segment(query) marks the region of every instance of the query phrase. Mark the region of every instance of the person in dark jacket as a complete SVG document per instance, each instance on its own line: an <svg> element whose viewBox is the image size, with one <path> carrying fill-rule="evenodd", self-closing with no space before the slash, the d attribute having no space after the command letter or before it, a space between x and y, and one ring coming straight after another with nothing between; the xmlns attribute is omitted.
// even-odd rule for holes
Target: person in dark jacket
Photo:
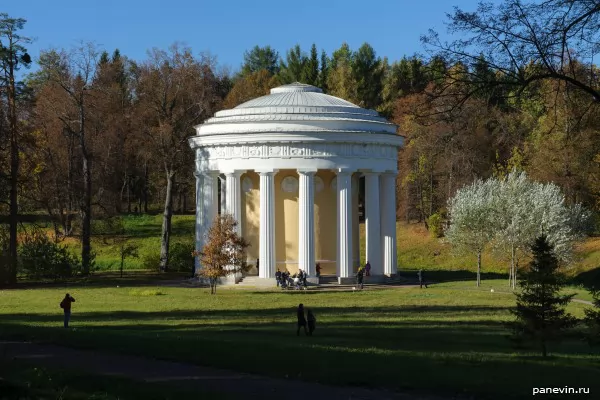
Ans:
<svg viewBox="0 0 600 400"><path fill-rule="evenodd" d="M72 298L68 292L65 296L65 298L61 301L60 306L63 309L64 313L64 328L68 328L69 320L70 322L71 310L71 304L76 301L73 297Z"/></svg>
<svg viewBox="0 0 600 400"><path fill-rule="evenodd" d="M321 273L321 269L322 269L319 262L318 264L317 262L316 267L316 277L320 277Z"/></svg>
<svg viewBox="0 0 600 400"><path fill-rule="evenodd" d="M301 326L302 327L303 327L305 334L306 335L308 335L307 326L307 322L304 313L304 309L303 304L299 304L297 311L297 337L299 334Z"/></svg>
<svg viewBox="0 0 600 400"><path fill-rule="evenodd" d="M357 275L357 282L359 289L363 289L364 270L364 268L363 270L362 268L358 270Z"/></svg>
<svg viewBox="0 0 600 400"><path fill-rule="evenodd" d="M307 312L308 331L308 335L311 336L316 328L316 319L313 313L312 314L312 310L308 309Z"/></svg>
<svg viewBox="0 0 600 400"><path fill-rule="evenodd" d="M426 285L424 274L422 269L420 269L417 274L418 276L420 286L421 290L423 286L424 285L426 289L427 287L427 283Z"/></svg>
<svg viewBox="0 0 600 400"><path fill-rule="evenodd" d="M278 268L275 274L276 281L277 287L279 287L281 282L282 282L282 275L281 270L280 272Z"/></svg>

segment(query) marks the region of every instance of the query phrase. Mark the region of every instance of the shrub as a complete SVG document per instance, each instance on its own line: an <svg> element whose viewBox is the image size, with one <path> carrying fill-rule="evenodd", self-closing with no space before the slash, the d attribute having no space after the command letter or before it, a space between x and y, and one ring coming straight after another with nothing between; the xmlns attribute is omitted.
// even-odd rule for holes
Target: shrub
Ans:
<svg viewBox="0 0 600 400"><path fill-rule="evenodd" d="M178 242L176 243L171 243L169 251L169 270L179 272L192 272L194 264L194 258L191 253L194 251L194 247L193 243L189 242Z"/></svg>
<svg viewBox="0 0 600 400"><path fill-rule="evenodd" d="M147 252L146 252L140 257L142 266L145 269L154 270L158 270L160 265L160 249L153 249Z"/></svg>
<svg viewBox="0 0 600 400"><path fill-rule="evenodd" d="M80 268L80 263L78 258L70 253L67 248L51 241L45 233L40 231L35 231L26 237L19 249L19 255L21 272L31 279L51 279L58 280L68 278L74 275Z"/></svg>
<svg viewBox="0 0 600 400"><path fill-rule="evenodd" d="M428 217L427 222L428 227L429 231L434 238L439 238L443 236L443 216L439 213L435 213Z"/></svg>

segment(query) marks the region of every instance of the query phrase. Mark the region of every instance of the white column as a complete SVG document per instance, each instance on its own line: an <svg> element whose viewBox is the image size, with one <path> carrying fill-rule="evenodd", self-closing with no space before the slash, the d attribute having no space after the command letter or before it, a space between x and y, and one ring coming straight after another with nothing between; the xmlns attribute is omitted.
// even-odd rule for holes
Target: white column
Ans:
<svg viewBox="0 0 600 400"><path fill-rule="evenodd" d="M203 190L204 181L204 177L201 173L195 172L194 175L196 179L196 208L195 231L195 250L200 251L204 244L204 214L205 212ZM200 257L196 256L194 262L194 275L200 268Z"/></svg>
<svg viewBox="0 0 600 400"><path fill-rule="evenodd" d="M396 242L396 203L395 199L396 193L396 173L386 173L381 175L380 201L381 205L381 233L382 241L383 273L388 276L395 275L397 271Z"/></svg>
<svg viewBox="0 0 600 400"><path fill-rule="evenodd" d="M352 276L353 240L352 230L353 226L352 221L352 173L349 171L340 171L337 175L337 219L338 223L337 230L337 241L338 245L337 250L337 270L340 278L347 278Z"/></svg>
<svg viewBox="0 0 600 400"><path fill-rule="evenodd" d="M382 265L381 254L380 210L379 197L379 173L375 172L369 172L364 174L366 179L365 184L365 209L366 217L365 221L366 225L366 260L370 262L371 268L371 275L382 275L383 271Z"/></svg>
<svg viewBox="0 0 600 400"><path fill-rule="evenodd" d="M299 253L298 258L299 264L299 268L306 272L311 277L315 277L315 262L314 239L314 176L317 170L298 170L299 178Z"/></svg>
<svg viewBox="0 0 600 400"><path fill-rule="evenodd" d="M274 223L275 213L274 177L277 171L260 171L260 221L259 244L259 278L274 278L276 266L275 247L275 227Z"/></svg>
<svg viewBox="0 0 600 400"><path fill-rule="evenodd" d="M215 218L218 214L218 179L219 171L208 171L203 173L203 199L204 203L203 228L204 234L205 236L212 225Z"/></svg>
<svg viewBox="0 0 600 400"><path fill-rule="evenodd" d="M360 267L360 234L359 221L360 217L359 212L359 196L360 176L359 172L352 175L352 221L353 243L353 258L352 267L354 272L354 267Z"/></svg>
<svg viewBox="0 0 600 400"><path fill-rule="evenodd" d="M237 221L237 225L236 230L239 236L242 232L241 209L241 186L240 177L244 171L235 171L225 173L226 179L225 187L226 189L226 204L225 208L227 213L233 216L234 220Z"/></svg>
<svg viewBox="0 0 600 400"><path fill-rule="evenodd" d="M220 214L222 215L226 213L226 180L224 176L219 176L220 186L221 184L220 191Z"/></svg>

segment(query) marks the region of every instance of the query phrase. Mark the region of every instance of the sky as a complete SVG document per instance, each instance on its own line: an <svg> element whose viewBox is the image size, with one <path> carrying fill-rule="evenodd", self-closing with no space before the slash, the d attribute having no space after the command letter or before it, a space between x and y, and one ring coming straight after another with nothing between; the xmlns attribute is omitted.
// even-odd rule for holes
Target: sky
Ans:
<svg viewBox="0 0 600 400"><path fill-rule="evenodd" d="M270 45L282 55L295 44L300 44L303 50L308 52L313 43L330 54L346 41L354 51L365 42L370 43L379 56L394 60L417 53L424 53L419 38L431 28L445 34L446 13L452 13L454 5L466 11L475 11L478 0L387 0L371 1L339 0L303 0L297 1L275 0L238 1L178 0L100 0L22 0L6 2L0 8L0 12L28 20L21 34L34 39L27 47L35 61L41 51L53 48L70 48L82 42L93 42L110 53L117 48L127 57L139 61L145 58L148 50L154 47L166 50L174 41L190 46L195 53L210 52L221 66L236 72L242 64L244 51L253 47Z"/></svg>

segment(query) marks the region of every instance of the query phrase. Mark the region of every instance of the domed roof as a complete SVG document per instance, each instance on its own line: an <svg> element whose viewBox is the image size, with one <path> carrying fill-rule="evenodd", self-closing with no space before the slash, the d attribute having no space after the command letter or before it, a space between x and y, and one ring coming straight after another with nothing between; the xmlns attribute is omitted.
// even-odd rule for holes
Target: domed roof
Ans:
<svg viewBox="0 0 600 400"><path fill-rule="evenodd" d="M271 89L270 94L245 102L232 109L220 111L202 124L197 126L197 135L231 134L236 133L292 132L305 133L314 131L323 132L363 132L396 134L396 125L389 122L375 111L362 108L345 100L325 94L320 88L310 85L296 82L291 84L281 86Z"/></svg>

